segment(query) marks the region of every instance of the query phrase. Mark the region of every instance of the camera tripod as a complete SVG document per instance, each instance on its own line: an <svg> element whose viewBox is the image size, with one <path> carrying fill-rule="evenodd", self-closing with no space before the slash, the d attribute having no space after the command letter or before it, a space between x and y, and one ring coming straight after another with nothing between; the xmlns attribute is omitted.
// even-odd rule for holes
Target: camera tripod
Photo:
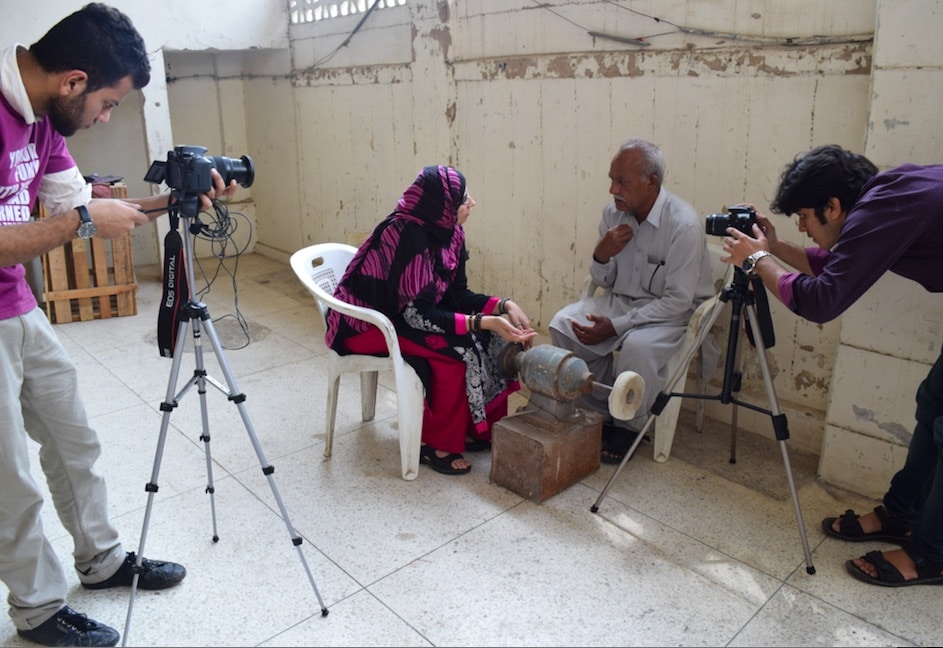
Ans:
<svg viewBox="0 0 943 648"><path fill-rule="evenodd" d="M718 302L700 327L695 343L691 345L679 366L656 398L645 424L591 509L595 513L612 485L671 397L681 397L708 400L717 400L725 404L739 405L770 416L775 435L780 447L805 559L807 574L815 573L792 470L785 442L789 435L786 417L780 410L771 377L766 354L767 347L773 344L773 331L764 286L758 278L751 279L741 268L735 268L734 277L730 284L721 291ZM686 393L677 393L670 391L688 370L689 363L704 341L727 301L733 301L722 390L718 396ZM768 410L738 399L732 394L740 389L738 346L743 313L746 313L750 334L756 349L770 406ZM732 424L731 463L735 463L736 423L735 410ZM763 319L757 314L757 302L763 309Z"/></svg>
<svg viewBox="0 0 943 648"><path fill-rule="evenodd" d="M206 305L190 298L182 307L165 400L159 405L163 414L151 478L144 488L148 493L143 527L134 568L129 605L122 645L126 645L150 519L154 495L158 489L157 482L171 414L181 399L194 385L198 389L202 421L202 433L208 481L206 491L209 495L213 530L212 542L218 542L209 427L206 398L206 387L208 383L226 395L237 407L264 474L267 479L283 520L320 606L322 617L328 613L301 548L302 539L295 530L273 478L274 468L266 459L245 407L245 395L240 392L227 362ZM171 218L171 234L175 234L179 217L196 220L199 202L197 195L183 194L169 210ZM192 376L179 392L175 392L181 366L187 331L191 327L196 368ZM203 358L202 333L205 329L227 384L221 384L206 373ZM194 295L194 274L192 264L193 252L190 234L193 226L188 226L183 236L183 268L188 288L186 295Z"/></svg>

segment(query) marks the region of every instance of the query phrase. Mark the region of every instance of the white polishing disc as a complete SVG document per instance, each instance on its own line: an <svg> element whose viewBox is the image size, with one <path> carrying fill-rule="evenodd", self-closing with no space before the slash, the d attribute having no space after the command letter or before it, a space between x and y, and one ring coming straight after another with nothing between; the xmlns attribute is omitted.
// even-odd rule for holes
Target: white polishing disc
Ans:
<svg viewBox="0 0 943 648"><path fill-rule="evenodd" d="M644 380L638 373L627 371L622 373L616 378L608 399L609 410L611 415L617 419L628 420L635 417L644 395Z"/></svg>

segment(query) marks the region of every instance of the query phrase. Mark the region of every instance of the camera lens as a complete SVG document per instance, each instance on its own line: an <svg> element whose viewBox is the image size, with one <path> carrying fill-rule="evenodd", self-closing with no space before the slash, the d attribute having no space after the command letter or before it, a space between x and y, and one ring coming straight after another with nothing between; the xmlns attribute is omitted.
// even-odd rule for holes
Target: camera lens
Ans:
<svg viewBox="0 0 943 648"><path fill-rule="evenodd" d="M232 180L236 180L238 184L246 188L251 186L254 180L254 165L252 160L248 155L244 155L238 160L223 156L214 156L210 158L214 166L223 178L224 184L229 185Z"/></svg>
<svg viewBox="0 0 943 648"><path fill-rule="evenodd" d="M727 228L732 226L732 220L729 214L710 214L706 216L706 233L709 235L722 236L726 235Z"/></svg>

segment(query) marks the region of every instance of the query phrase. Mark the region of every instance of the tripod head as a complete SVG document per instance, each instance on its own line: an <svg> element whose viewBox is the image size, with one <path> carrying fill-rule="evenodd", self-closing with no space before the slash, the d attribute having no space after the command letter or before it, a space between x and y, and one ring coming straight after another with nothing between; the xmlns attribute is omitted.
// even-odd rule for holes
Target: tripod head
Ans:
<svg viewBox="0 0 943 648"><path fill-rule="evenodd" d="M732 299L734 303L734 308L739 310L742 306L750 304L755 306L764 347L768 349L775 345L775 335L765 286L760 278L755 276L750 277L741 268L734 266L734 276L729 286L725 287L720 298L726 302ZM756 346L751 329L746 326L746 333L752 345Z"/></svg>

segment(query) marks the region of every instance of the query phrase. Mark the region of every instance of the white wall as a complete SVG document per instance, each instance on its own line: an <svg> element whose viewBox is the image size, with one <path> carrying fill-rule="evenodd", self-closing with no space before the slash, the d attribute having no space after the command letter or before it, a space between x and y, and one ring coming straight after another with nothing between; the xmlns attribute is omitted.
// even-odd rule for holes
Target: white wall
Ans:
<svg viewBox="0 0 943 648"><path fill-rule="evenodd" d="M287 208L269 210L286 231L302 233L301 245L371 229L423 164L451 163L465 172L478 205L467 227L473 283L484 291L516 297L543 328L557 309L574 298L585 274L608 184L607 171L612 152L621 140L636 134L659 142L669 163L666 185L706 215L743 200L767 207L784 164L817 144L834 143L869 154L881 168L905 161L941 161L938 115L942 56L930 25L939 25L940 0L871 3L863 0L749 1L608 3L600 0L553 2L552 11L527 0L466 0L460 3L416 2L376 14L329 60L322 62L362 18L358 15L291 28L293 88L300 175L298 198L281 198ZM822 453L820 474L832 482L878 496L901 460L912 428L913 389L940 347L941 299L889 277L843 318L825 325L810 324L772 303L778 343L768 352L779 404L787 414L793 445ZM755 354L744 354L744 396L761 406L768 404ZM768 417L740 408L739 426L772 435ZM259 248L277 257L291 253L292 246L261 240ZM809 242L784 218L780 235L805 245ZM709 414L728 419L730 407L711 402ZM644 45L624 42L641 36Z"/></svg>
<svg viewBox="0 0 943 648"><path fill-rule="evenodd" d="M558 0L548 8L527 0L408 0L407 5L375 10L352 37L362 14L288 27L287 0L153 3L133 0L117 4L131 16L154 51L155 73L146 91L116 112L112 123L75 137L71 145L83 168L104 173L126 170L132 195L148 163L176 144L205 145L214 154L254 157L257 181L236 202L255 222L253 249L280 260L312 241L341 240L374 227L424 164L449 163L464 171L478 205L468 225L471 282L482 291L514 296L543 328L557 309L572 299L585 275L608 185L607 172L612 152L623 139L638 134L662 146L669 164L666 185L706 215L745 200L767 207L784 163L813 146L831 142L864 152L883 168L905 161L939 162L943 156L937 108L943 99L943 45L937 36L942 0L656 0L613 3L600 0ZM913 423L913 392L943 339L942 299L889 276L839 320L822 326L803 321L773 302L777 344L769 353L775 388L796 446L821 453L821 477L863 493L880 494L902 459ZM7 40L28 43L78 2L35 0L0 27ZM745 351L743 396L763 406L767 402L755 357ZM740 408L739 427L771 435L768 417ZM156 262L156 230L134 250L139 262ZM781 236L807 243L786 218L780 220ZM711 402L708 414L726 420L730 407Z"/></svg>

